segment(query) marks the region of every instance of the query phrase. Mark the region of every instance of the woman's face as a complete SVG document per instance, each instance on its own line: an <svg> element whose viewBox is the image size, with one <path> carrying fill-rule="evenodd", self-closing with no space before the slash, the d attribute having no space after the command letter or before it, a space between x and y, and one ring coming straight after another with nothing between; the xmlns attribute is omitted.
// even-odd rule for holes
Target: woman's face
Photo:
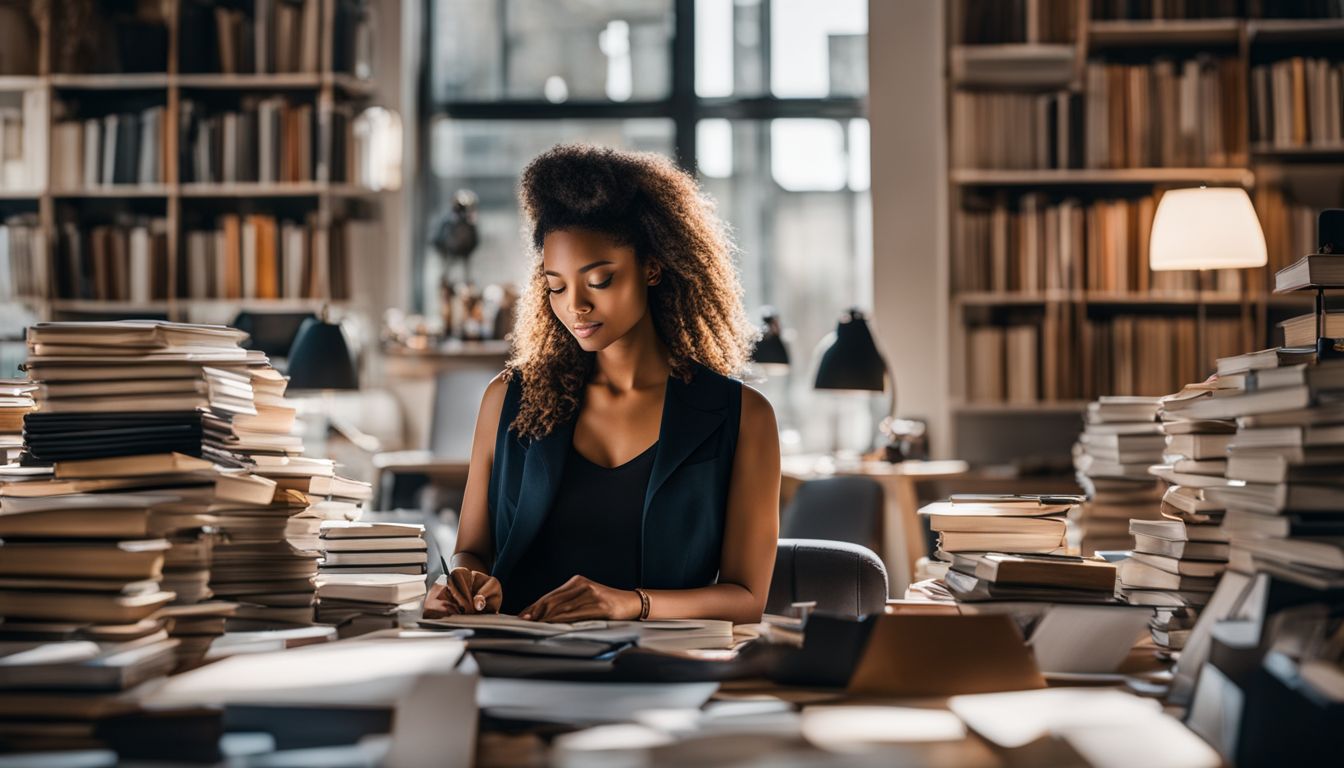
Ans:
<svg viewBox="0 0 1344 768"><path fill-rule="evenodd" d="M656 278L656 269L639 265L633 246L619 245L607 235L589 230L559 230L547 234L543 243L543 269L552 311L576 339L583 351L596 352L625 336L647 313L649 280Z"/></svg>

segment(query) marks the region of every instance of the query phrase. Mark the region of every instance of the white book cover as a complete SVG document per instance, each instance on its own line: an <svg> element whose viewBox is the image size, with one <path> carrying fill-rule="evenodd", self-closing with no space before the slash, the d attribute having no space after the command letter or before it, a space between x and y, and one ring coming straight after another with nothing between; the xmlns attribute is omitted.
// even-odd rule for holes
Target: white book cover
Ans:
<svg viewBox="0 0 1344 768"><path fill-rule="evenodd" d="M241 226L241 254L242 290L243 298L257 298L257 234L255 225L249 217L244 217Z"/></svg>
<svg viewBox="0 0 1344 768"><path fill-rule="evenodd" d="M302 226L288 222L284 225L283 244L283 274L284 280L282 297L288 299L298 299L303 297L303 285L306 243L306 232Z"/></svg>
<svg viewBox="0 0 1344 768"><path fill-rule="evenodd" d="M156 107L144 111L141 116L138 155L138 169L137 179L140 184L153 184L159 181L159 164L160 146L159 127L162 115L162 109Z"/></svg>
<svg viewBox="0 0 1344 768"><path fill-rule="evenodd" d="M222 164L221 173L223 183L233 183L239 180L238 167L239 163L238 152L240 139L239 130L239 117L237 113L230 112L223 115L221 140L222 146Z"/></svg>
<svg viewBox="0 0 1344 768"><path fill-rule="evenodd" d="M101 175L101 122L97 119L84 120L83 127L83 141L84 145L83 168L83 186L88 189L97 186Z"/></svg>
<svg viewBox="0 0 1344 768"><path fill-rule="evenodd" d="M131 229L129 239L130 260L129 269L129 300L139 304L149 303L150 299L151 274L150 255L150 234L146 226L137 226Z"/></svg>
<svg viewBox="0 0 1344 768"><path fill-rule="evenodd" d="M103 117L101 164L99 179L100 184L112 184L115 180L116 152L120 120L118 115L113 114Z"/></svg>
<svg viewBox="0 0 1344 768"><path fill-rule="evenodd" d="M209 295L214 298L232 298L225 296L225 287L227 283L227 256L228 252L227 243L223 229L213 231L212 242L212 247L208 255L211 278Z"/></svg>
<svg viewBox="0 0 1344 768"><path fill-rule="evenodd" d="M27 166L25 174L25 185L28 189L37 190L45 189L47 185L47 149L48 102L46 90L30 90L23 93L23 155Z"/></svg>
<svg viewBox="0 0 1344 768"><path fill-rule="evenodd" d="M211 232L200 230L194 230L187 233L187 256L188 296L193 299L204 299L209 297L209 275L208 251L211 241Z"/></svg>

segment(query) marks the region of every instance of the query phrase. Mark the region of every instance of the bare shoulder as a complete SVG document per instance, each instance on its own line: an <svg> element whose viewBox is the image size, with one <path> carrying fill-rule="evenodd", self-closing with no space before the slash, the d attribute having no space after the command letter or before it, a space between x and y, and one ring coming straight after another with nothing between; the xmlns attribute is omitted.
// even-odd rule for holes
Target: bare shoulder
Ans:
<svg viewBox="0 0 1344 768"><path fill-rule="evenodd" d="M752 436L768 435L774 436L777 431L775 416L771 405L765 396L750 386L743 384L742 389L740 425L740 432L746 433Z"/></svg>
<svg viewBox="0 0 1344 768"><path fill-rule="evenodd" d="M494 377L487 386L483 395L480 411L482 417L490 416L489 422L493 425L497 423L503 408L509 382L508 373L504 371Z"/></svg>

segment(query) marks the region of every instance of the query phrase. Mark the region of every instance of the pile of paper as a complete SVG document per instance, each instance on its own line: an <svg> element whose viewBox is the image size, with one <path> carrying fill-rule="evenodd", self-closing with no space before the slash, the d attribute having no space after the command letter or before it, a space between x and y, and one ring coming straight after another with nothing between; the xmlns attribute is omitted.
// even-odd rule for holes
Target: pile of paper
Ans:
<svg viewBox="0 0 1344 768"><path fill-rule="evenodd" d="M0 379L0 443L6 463L17 459L23 449L23 440L22 436L24 417L35 407L31 392L36 388L28 379Z"/></svg>
<svg viewBox="0 0 1344 768"><path fill-rule="evenodd" d="M1161 461L1165 440L1157 420L1158 402L1155 398L1133 397L1105 397L1089 404L1084 430L1074 448L1074 462L1078 481L1088 498L1071 518L1070 543L1080 552L1090 554L1100 550L1127 550L1130 545L1128 526L1132 518L1156 518L1161 489L1148 473L1148 467Z"/></svg>

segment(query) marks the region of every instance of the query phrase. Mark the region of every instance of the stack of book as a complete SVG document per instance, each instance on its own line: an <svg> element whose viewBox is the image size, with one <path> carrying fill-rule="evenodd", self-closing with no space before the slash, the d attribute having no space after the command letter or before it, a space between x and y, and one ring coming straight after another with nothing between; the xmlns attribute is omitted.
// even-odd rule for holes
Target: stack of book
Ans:
<svg viewBox="0 0 1344 768"><path fill-rule="evenodd" d="M1226 538L1216 522L1195 523L1186 512L1177 517L1177 509L1164 500L1164 520L1133 520L1130 525L1134 540L1131 555L1119 563L1117 594L1131 604L1155 607L1155 613L1150 625L1153 642L1164 652L1180 651L1194 624L1199 611L1209 600L1226 565L1228 549Z"/></svg>
<svg viewBox="0 0 1344 768"><path fill-rule="evenodd" d="M31 381L21 378L16 379L0 379L0 449L3 449L6 463L15 460L22 453L23 445L22 437L24 417L35 408L32 393L35 388Z"/></svg>
<svg viewBox="0 0 1344 768"><path fill-rule="evenodd" d="M1148 468L1161 459L1165 440L1157 419L1158 402L1155 398L1111 396L1102 398L1088 405L1084 430L1074 448L1074 462L1077 479L1087 498L1071 521L1070 542L1082 553L1092 553L1099 550L1124 550L1130 547L1129 525L1132 518L1156 519L1161 491L1158 484L1148 473Z"/></svg>
<svg viewBox="0 0 1344 768"><path fill-rule="evenodd" d="M317 582L318 603L317 622L336 626L341 637L349 637L383 629L412 626L419 620L421 603L426 591L424 572L425 556L424 527L418 524L336 521L322 522L320 544L323 559Z"/></svg>
<svg viewBox="0 0 1344 768"><path fill-rule="evenodd" d="M1247 394L1234 400L1237 431L1228 450L1227 475L1236 484L1209 491L1227 510L1222 525L1232 541L1232 567L1244 572L1261 572L1314 589L1344 588L1344 453L1344 361L1331 359L1315 364L1296 364L1253 370L1247 377Z"/></svg>
<svg viewBox="0 0 1344 768"><path fill-rule="evenodd" d="M264 354L239 347L245 333L223 327L141 321L40 324L28 330L29 355L25 367L36 386L36 411L25 418L24 432L28 457L36 461L174 453L201 456L203 446L202 409L245 410L251 407L219 384L227 369L266 364Z"/></svg>
<svg viewBox="0 0 1344 768"><path fill-rule="evenodd" d="M998 496L962 495L921 508L920 514L927 517L932 530L939 532L937 559L949 565L943 580L954 599L961 601L1014 600L1114 603L1115 568L1103 561L1068 555L1065 539L1067 515L1083 500L1075 496Z"/></svg>

